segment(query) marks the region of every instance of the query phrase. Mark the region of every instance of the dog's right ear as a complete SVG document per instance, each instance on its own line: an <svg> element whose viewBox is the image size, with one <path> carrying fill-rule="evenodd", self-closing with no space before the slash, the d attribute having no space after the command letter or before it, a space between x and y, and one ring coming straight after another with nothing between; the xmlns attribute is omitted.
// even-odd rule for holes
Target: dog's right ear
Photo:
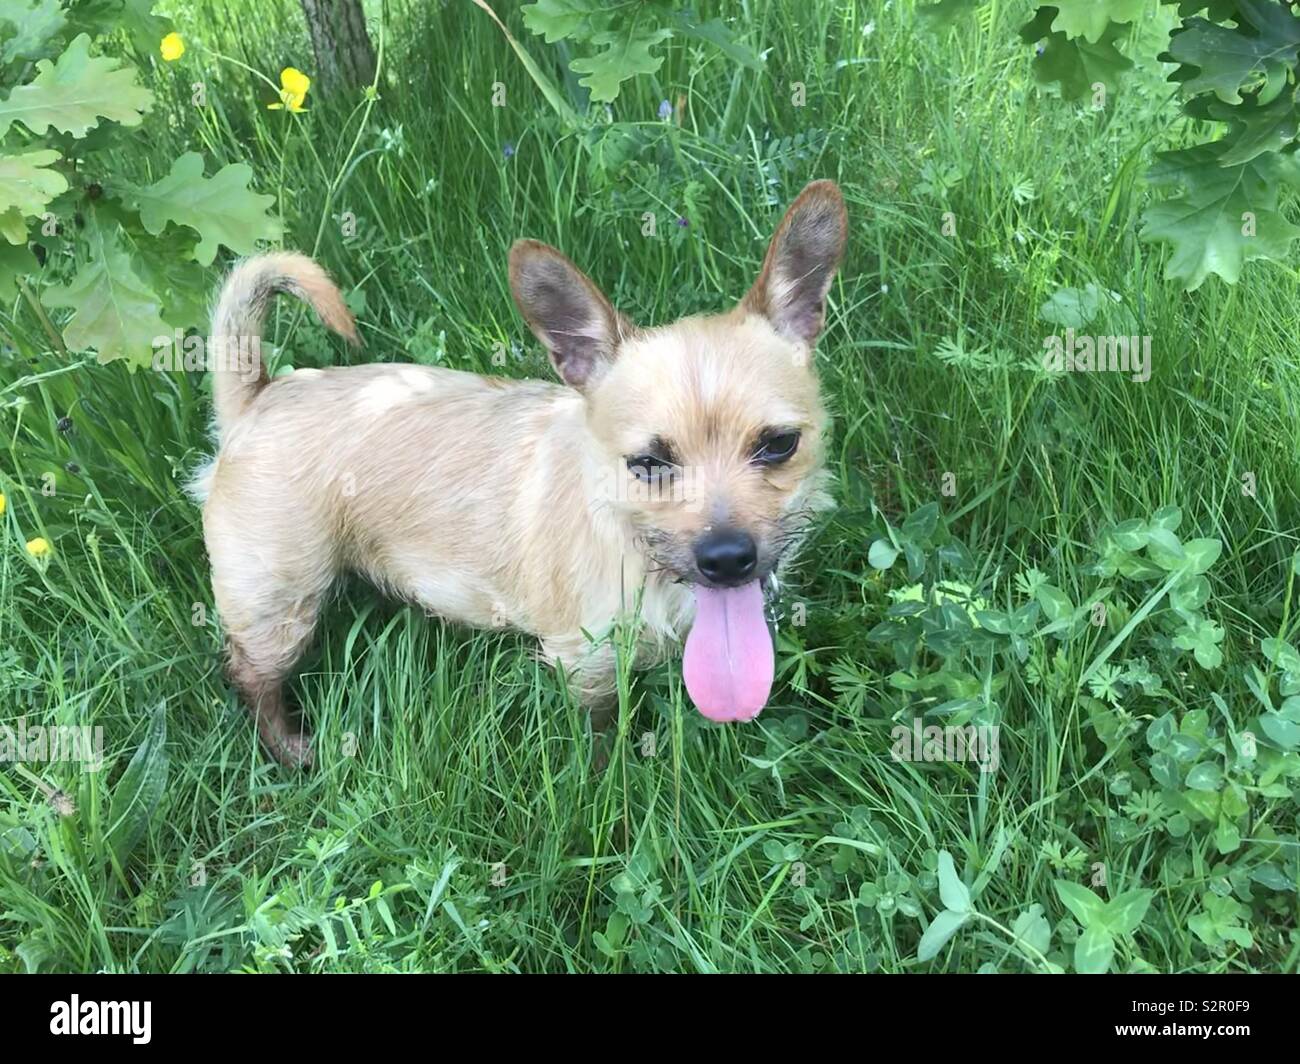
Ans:
<svg viewBox="0 0 1300 1064"><path fill-rule="evenodd" d="M631 326L589 278L558 250L535 240L519 240L512 246L509 256L509 279L514 300L535 336L548 348L552 362L563 382L581 391L589 387L615 358L619 342L631 331Z"/></svg>

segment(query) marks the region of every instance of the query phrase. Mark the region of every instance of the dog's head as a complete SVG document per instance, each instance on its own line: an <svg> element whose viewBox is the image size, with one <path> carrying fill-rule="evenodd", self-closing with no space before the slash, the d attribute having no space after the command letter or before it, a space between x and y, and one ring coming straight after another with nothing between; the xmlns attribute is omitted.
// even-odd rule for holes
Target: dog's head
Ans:
<svg viewBox="0 0 1300 1064"><path fill-rule="evenodd" d="M755 637L757 623L767 640L760 586L805 526L822 459L825 419L811 353L823 323L825 299L844 250L848 217L837 185L821 180L804 188L777 228L756 282L737 306L722 314L687 318L665 326L641 329L627 320L583 273L558 251L534 241L519 241L510 252L510 279L516 302L564 381L585 395L588 423L598 454L592 457L612 500L636 529L652 573L691 584L696 589L697 617L691 640L703 629L733 647L740 635ZM753 716L762 702L749 712L727 707L716 714L723 719ZM688 687L692 653L687 641Z"/></svg>

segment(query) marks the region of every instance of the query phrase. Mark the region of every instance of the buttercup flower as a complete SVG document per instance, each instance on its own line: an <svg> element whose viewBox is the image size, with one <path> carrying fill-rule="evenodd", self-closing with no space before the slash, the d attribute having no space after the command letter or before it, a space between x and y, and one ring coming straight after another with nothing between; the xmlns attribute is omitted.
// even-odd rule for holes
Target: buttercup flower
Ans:
<svg viewBox="0 0 1300 1064"><path fill-rule="evenodd" d="M185 53L185 44L179 33L173 32L165 36L160 42L160 52L164 60L169 62L177 60Z"/></svg>
<svg viewBox="0 0 1300 1064"><path fill-rule="evenodd" d="M310 78L295 68L290 67L282 70L280 78L281 83L280 102L269 104L268 109L287 109L293 112L301 112L305 110L303 104L310 85Z"/></svg>
<svg viewBox="0 0 1300 1064"><path fill-rule="evenodd" d="M49 554L51 550L51 546L45 538L38 537L26 542L26 548L27 552L34 557L40 558Z"/></svg>

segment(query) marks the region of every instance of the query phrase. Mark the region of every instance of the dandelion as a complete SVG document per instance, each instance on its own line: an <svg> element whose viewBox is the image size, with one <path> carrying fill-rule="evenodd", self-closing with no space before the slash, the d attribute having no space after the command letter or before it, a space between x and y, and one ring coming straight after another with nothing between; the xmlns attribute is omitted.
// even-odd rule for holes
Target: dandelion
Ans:
<svg viewBox="0 0 1300 1064"><path fill-rule="evenodd" d="M180 33L173 32L166 35L160 42L160 52L163 59L168 62L176 61L185 53L185 45Z"/></svg>
<svg viewBox="0 0 1300 1064"><path fill-rule="evenodd" d="M280 97L280 102L269 104L267 109L287 109L292 112L299 113L305 110L303 104L310 85L310 78L295 68L290 67L282 70L280 77L281 86Z"/></svg>
<svg viewBox="0 0 1300 1064"><path fill-rule="evenodd" d="M51 551L51 547L47 540L40 537L31 540L26 543L26 549L29 554L36 558L40 558L48 555Z"/></svg>
<svg viewBox="0 0 1300 1064"><path fill-rule="evenodd" d="M0 492L0 517L4 514L6 507L6 498L4 494Z"/></svg>

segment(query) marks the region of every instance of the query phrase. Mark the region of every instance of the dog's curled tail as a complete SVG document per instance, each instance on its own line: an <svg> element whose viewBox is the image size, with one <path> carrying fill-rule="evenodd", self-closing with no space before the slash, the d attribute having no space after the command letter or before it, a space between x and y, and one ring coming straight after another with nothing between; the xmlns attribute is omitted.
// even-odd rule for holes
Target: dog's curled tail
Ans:
<svg viewBox="0 0 1300 1064"><path fill-rule="evenodd" d="M211 336L214 352L213 394L216 425L221 438L269 380L260 352L261 330L272 295L285 292L307 302L325 325L354 344L359 343L355 322L340 292L322 267L302 253L283 251L247 258L236 265L221 288L211 322Z"/></svg>

